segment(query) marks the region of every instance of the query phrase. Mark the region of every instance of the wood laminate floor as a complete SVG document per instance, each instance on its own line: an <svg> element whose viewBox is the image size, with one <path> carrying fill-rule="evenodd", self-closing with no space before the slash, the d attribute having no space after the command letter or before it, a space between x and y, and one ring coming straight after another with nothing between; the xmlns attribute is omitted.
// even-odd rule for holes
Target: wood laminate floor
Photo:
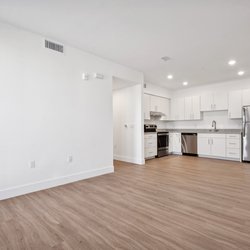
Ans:
<svg viewBox="0 0 250 250"><path fill-rule="evenodd" d="M232 249L250 249L250 165L226 161L214 160L181 156L171 156L147 161L146 166L138 166L115 161L115 173L86 180L63 186L7 200L0 202L0 249L23 249L27 250L72 249L109 249L185 249L196 250L209 249L213 250Z"/></svg>

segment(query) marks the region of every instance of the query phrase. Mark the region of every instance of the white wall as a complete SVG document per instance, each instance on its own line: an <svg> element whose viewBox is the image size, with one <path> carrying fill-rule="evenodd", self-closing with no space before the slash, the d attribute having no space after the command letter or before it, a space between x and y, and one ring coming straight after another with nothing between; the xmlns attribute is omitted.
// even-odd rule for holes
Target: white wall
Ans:
<svg viewBox="0 0 250 250"><path fill-rule="evenodd" d="M156 85L150 83L146 83L146 88L144 88L144 93L153 95L167 98L171 98L171 97L173 93L172 91L164 87Z"/></svg>
<svg viewBox="0 0 250 250"><path fill-rule="evenodd" d="M65 53L61 54L44 48L44 37L4 24L0 22L0 66L1 70L0 79L0 174L0 200L17 195L106 173L113 172L112 89L112 75L142 84L144 75L141 73L65 45ZM92 78L88 81L84 81L80 78L83 72L98 72L104 74L104 80L96 80ZM30 161L36 161L36 168L30 168ZM67 160L68 156L73 156L73 162L68 164Z"/></svg>
<svg viewBox="0 0 250 250"><path fill-rule="evenodd" d="M228 111L214 111L212 112L203 112L203 118L199 121L185 121L169 122L165 123L165 127L170 128L211 128L212 121L215 120L217 123L217 127L222 129L223 128L230 128L241 129L242 125L241 119L228 119ZM241 79L227 82L213 84L187 88L180 90L174 91L172 97L180 97L196 95L201 95L207 92L214 92L212 91L221 92L227 92L242 89L246 89L250 88L250 79Z"/></svg>
<svg viewBox="0 0 250 250"><path fill-rule="evenodd" d="M142 88L142 84L139 84L131 86L131 83L114 78L115 86L113 93L113 113L114 135L114 159L139 164L144 164L144 155L143 132L142 104L142 96L143 92ZM118 85L121 88L117 88Z"/></svg>

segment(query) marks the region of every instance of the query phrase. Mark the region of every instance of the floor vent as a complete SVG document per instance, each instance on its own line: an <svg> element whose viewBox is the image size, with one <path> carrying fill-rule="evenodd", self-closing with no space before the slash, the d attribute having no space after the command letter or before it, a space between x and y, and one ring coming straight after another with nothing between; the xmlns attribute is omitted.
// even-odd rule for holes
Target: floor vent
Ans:
<svg viewBox="0 0 250 250"><path fill-rule="evenodd" d="M64 53L64 49L63 45L58 44L47 40L45 40L45 48L46 48L62 53Z"/></svg>

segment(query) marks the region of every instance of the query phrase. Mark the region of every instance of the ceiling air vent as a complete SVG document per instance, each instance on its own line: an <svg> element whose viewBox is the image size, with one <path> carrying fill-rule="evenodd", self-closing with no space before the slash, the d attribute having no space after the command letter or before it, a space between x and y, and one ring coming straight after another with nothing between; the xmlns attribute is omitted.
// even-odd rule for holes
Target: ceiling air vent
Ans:
<svg viewBox="0 0 250 250"><path fill-rule="evenodd" d="M45 48L46 48L62 53L64 53L64 49L63 45L58 44L47 40L45 40Z"/></svg>

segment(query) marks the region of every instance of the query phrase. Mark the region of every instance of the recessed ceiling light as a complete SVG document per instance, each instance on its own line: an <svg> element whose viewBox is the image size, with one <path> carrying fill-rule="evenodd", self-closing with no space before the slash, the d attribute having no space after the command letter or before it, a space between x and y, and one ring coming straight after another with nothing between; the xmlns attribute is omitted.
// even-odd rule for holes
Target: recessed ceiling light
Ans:
<svg viewBox="0 0 250 250"><path fill-rule="evenodd" d="M186 81L182 83L184 84L182 85L187 86L188 84L188 82Z"/></svg>
<svg viewBox="0 0 250 250"><path fill-rule="evenodd" d="M236 64L236 61L235 60L232 60L228 61L228 63L231 67L232 66Z"/></svg>
<svg viewBox="0 0 250 250"><path fill-rule="evenodd" d="M173 74L172 76L171 74L166 77L169 79L173 79Z"/></svg>
<svg viewBox="0 0 250 250"><path fill-rule="evenodd" d="M238 71L238 75L241 76L245 74L245 72L243 71Z"/></svg>

